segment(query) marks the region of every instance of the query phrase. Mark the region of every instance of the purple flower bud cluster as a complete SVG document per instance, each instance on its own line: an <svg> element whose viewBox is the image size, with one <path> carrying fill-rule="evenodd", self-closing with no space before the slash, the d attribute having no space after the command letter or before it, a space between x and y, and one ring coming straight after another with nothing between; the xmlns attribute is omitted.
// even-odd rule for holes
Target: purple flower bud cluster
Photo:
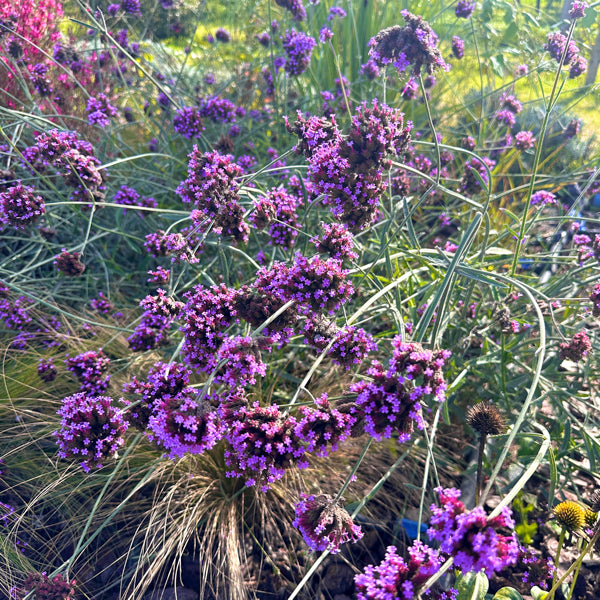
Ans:
<svg viewBox="0 0 600 600"><path fill-rule="evenodd" d="M423 67L432 76L436 69L442 68L447 71L450 67L445 62L437 45L439 39L429 24L421 17L413 14L403 9L402 14L406 24L404 27L397 25L382 30L369 41L369 55L380 68L391 63L401 74L411 67L411 75L419 76Z"/></svg>
<svg viewBox="0 0 600 600"><path fill-rule="evenodd" d="M81 260L81 254L78 252L68 252L63 249L62 253L55 257L54 263L56 266L57 270L69 277L76 277L81 275L85 270L85 265Z"/></svg>
<svg viewBox="0 0 600 600"><path fill-rule="evenodd" d="M290 76L297 76L302 74L307 69L311 59L313 49L316 44L315 38L293 29L287 30L285 34L282 38L282 43L286 56L286 61L284 67L285 72Z"/></svg>
<svg viewBox="0 0 600 600"><path fill-rule="evenodd" d="M243 210L239 203L239 185L236 180L243 172L240 166L235 163L232 155L224 155L215 151L202 154L195 145L192 152L189 156L188 177L178 187L176 191L185 203L192 203L199 209L191 214L192 222L202 229L206 220L213 220L214 231L232 236L235 240L246 241L248 234L249 228L243 219Z"/></svg>
<svg viewBox="0 0 600 600"><path fill-rule="evenodd" d="M269 234L271 245L289 249L293 247L299 228L297 210L302 204L301 198L281 186L276 189L269 190L266 195L258 198L255 202L255 210L251 221L258 230L270 224Z"/></svg>
<svg viewBox="0 0 600 600"><path fill-rule="evenodd" d="M67 186L74 188L70 199L97 203L103 201L104 197L103 174L98 169L100 162L94 155L93 147L86 141L79 138L77 132L50 130L35 137L36 143L23 151L23 157L25 165L36 174L60 175Z"/></svg>
<svg viewBox="0 0 600 600"><path fill-rule="evenodd" d="M372 81L376 79L379 75L380 71L376 61L371 58L359 68L359 72L364 75L368 80Z"/></svg>
<svg viewBox="0 0 600 600"><path fill-rule="evenodd" d="M131 351L136 352L150 350L169 343L168 331L172 323L180 314L184 304L167 296L165 291L159 288L155 296L149 295L139 303L144 310L140 321L136 326L132 335L127 338Z"/></svg>
<svg viewBox="0 0 600 600"><path fill-rule="evenodd" d="M296 252L294 263L290 268L283 263L277 262L270 268L262 268L258 271L255 286L275 295L283 301L295 300L298 306L299 311L306 315L311 312L325 312L332 314L353 295L354 289L351 284L347 282L347 271L342 268L340 261L332 259L322 260L317 256L310 259Z"/></svg>
<svg viewBox="0 0 600 600"><path fill-rule="evenodd" d="M16 229L24 229L28 226L36 222L45 212L45 207L44 202L41 196L35 194L35 188L28 186L23 186L19 180L16 184L9 187L4 191L0 193L0 228L3 224L8 225Z"/></svg>
<svg viewBox="0 0 600 600"><path fill-rule="evenodd" d="M571 5L569 11L569 17L573 20L585 17L585 12L588 7L588 3L578 0L574 0Z"/></svg>
<svg viewBox="0 0 600 600"><path fill-rule="evenodd" d="M174 129L175 131L188 139L191 139L195 137L201 137L202 133L205 129L203 120L199 108L195 106L184 107L176 111L173 121Z"/></svg>
<svg viewBox="0 0 600 600"><path fill-rule="evenodd" d="M182 355L187 363L201 371L212 371L217 365L216 354L226 337L225 330L232 324L237 321L235 306L237 292L223 285L206 288L200 285L184 295L187 301L183 309L184 322L181 329L184 334L185 340L182 350Z"/></svg>
<svg viewBox="0 0 600 600"><path fill-rule="evenodd" d="M334 216L348 225L350 232L358 231L370 225L376 218L380 198L386 186L382 172L391 166L390 155L402 154L409 142L411 125L404 126L403 114L374 100L372 108L362 104L353 117L349 134L344 138L337 129L334 121L310 119L304 122L300 117L294 128L299 132L300 142L298 148L306 153L310 152L308 173L316 195L324 195L324 205L329 205ZM318 127L322 122L323 128Z"/></svg>
<svg viewBox="0 0 600 600"><path fill-rule="evenodd" d="M352 432L352 425L356 422L353 416L331 407L326 393L314 400L314 407L308 406L301 406L299 410L301 417L296 426L295 435L306 444L306 452L313 453L321 457L328 457L330 452L337 451L339 444L351 436Z"/></svg>
<svg viewBox="0 0 600 600"><path fill-rule="evenodd" d="M316 246L318 253L328 254L331 258L342 261L347 260L356 260L358 255L354 250L354 238L345 225L340 223L320 223L323 233L320 238L315 236L310 241Z"/></svg>
<svg viewBox="0 0 600 600"><path fill-rule="evenodd" d="M47 383L53 382L57 374L57 370L55 366L52 357L48 359L41 359L38 363L37 373L41 380Z"/></svg>
<svg viewBox="0 0 600 600"><path fill-rule="evenodd" d="M184 261L193 264L199 262L197 254L202 248L191 248L188 239L181 233L172 233L168 234L161 230L147 235L145 238L144 246L146 250L156 257L171 256L173 261L178 260Z"/></svg>
<svg viewBox="0 0 600 600"><path fill-rule="evenodd" d="M308 546L315 551L322 551L327 550L332 553L337 553L341 545L349 541L355 542L362 538L363 534L360 526L356 525L346 510L341 504L342 498L336 500L327 494L309 495L302 493L300 502L295 506L295 519L293 523L294 527L298 528Z"/></svg>
<svg viewBox="0 0 600 600"><path fill-rule="evenodd" d="M297 423L293 417L282 415L277 405L262 407L256 402L251 406L242 406L234 415L225 436L229 446L225 453L226 464L230 469L228 477L246 477L246 485L250 486L260 482L263 490L267 490L272 483L282 478L288 468L295 464L300 468L305 468L309 465L302 459L305 449L294 433Z"/></svg>
<svg viewBox="0 0 600 600"><path fill-rule="evenodd" d="M329 11L328 15L327 20L331 21L337 18L343 18L347 16L346 12L342 7L338 6L332 6Z"/></svg>
<svg viewBox="0 0 600 600"><path fill-rule="evenodd" d="M29 298L25 296L20 296L14 300L10 298L8 289L0 285L0 321L9 329L24 330L31 324L33 320L29 312L33 305L33 301Z"/></svg>
<svg viewBox="0 0 600 600"><path fill-rule="evenodd" d="M431 505L430 527L427 533L430 539L440 541L440 552L454 557L454 565L464 573L484 571L488 577L492 577L494 573L517 562L519 547L514 531L509 535L498 534L497 530L503 528L514 530L515 525L510 509L506 506L497 517L491 518L487 516L483 508L479 506L468 512L465 506L460 500L461 491L453 488L447 489L436 488L441 506Z"/></svg>
<svg viewBox="0 0 600 600"><path fill-rule="evenodd" d="M47 64L39 63L32 67L30 75L31 80L39 95L43 97L48 97L53 93L53 89L51 81L47 76L47 73L49 68Z"/></svg>
<svg viewBox="0 0 600 600"><path fill-rule="evenodd" d="M465 45L464 40L457 36L452 36L452 42L451 47L453 56L457 59L462 59L464 56L464 49Z"/></svg>
<svg viewBox="0 0 600 600"><path fill-rule="evenodd" d="M516 133L514 137L515 141L514 142L515 148L519 150L527 150L533 148L535 144L536 139L531 131L521 131Z"/></svg>
<svg viewBox="0 0 600 600"><path fill-rule="evenodd" d="M271 39L270 35L267 31L263 33L259 34L255 37L261 45L265 47L268 47L270 43Z"/></svg>
<svg viewBox="0 0 600 600"><path fill-rule="evenodd" d="M306 18L306 11L303 4L301 0L275 0L277 5L287 10L291 13L292 17L295 21L304 21Z"/></svg>
<svg viewBox="0 0 600 600"><path fill-rule="evenodd" d="M130 14L135 15L141 15L140 4L140 0L121 0L120 6L123 11Z"/></svg>
<svg viewBox="0 0 600 600"><path fill-rule="evenodd" d="M94 298L90 301L90 305L93 310L101 314L107 314L114 310L114 305L109 299L104 296L103 292L99 292L98 298Z"/></svg>
<svg viewBox="0 0 600 600"><path fill-rule="evenodd" d="M520 547L517 568L518 572L524 572L522 579L523 582L532 586L537 586L544 590L548 590L552 582L553 576L556 569L554 565L553 560L549 557L545 559L536 555L534 551L528 548Z"/></svg>
<svg viewBox="0 0 600 600"><path fill-rule="evenodd" d="M499 105L500 103L500 110L507 110L511 112L516 115L520 113L523 109L523 105L513 94L503 93L500 98Z"/></svg>
<svg viewBox="0 0 600 600"><path fill-rule="evenodd" d="M590 299L593 303L592 313L595 318L600 317L600 280L594 287L590 295Z"/></svg>
<svg viewBox="0 0 600 600"><path fill-rule="evenodd" d="M28 574L22 589L16 589L16 599L21 600L26 597L38 600L75 600L76 580L67 581L60 573L50 579L46 572L40 573L32 572Z"/></svg>
<svg viewBox="0 0 600 600"><path fill-rule="evenodd" d="M530 205L533 206L537 205L541 206L550 205L556 205L557 201L556 196L551 192L545 190L541 190L531 195Z"/></svg>
<svg viewBox="0 0 600 600"><path fill-rule="evenodd" d="M226 29L222 28L218 28L215 32L215 39L220 42L225 43L229 43L231 40L231 34Z"/></svg>
<svg viewBox="0 0 600 600"><path fill-rule="evenodd" d="M127 428L127 424L119 410L113 405L113 401L110 397L102 396L88 396L84 393L78 393L63 399L62 405L57 414L61 417L61 430L54 432L59 449L58 454L60 458L69 459L79 459L81 467L88 473L92 467L101 468L104 461L114 457L118 450L124 443L123 436Z"/></svg>
<svg viewBox="0 0 600 600"><path fill-rule="evenodd" d="M219 422L217 409L219 401L209 396L200 397L202 394L192 388L185 388L172 397L164 396L156 400L148 424L151 433L149 438L163 448L169 453L169 458L182 457L185 453L200 454L210 449L222 438L223 432Z"/></svg>
<svg viewBox="0 0 600 600"><path fill-rule="evenodd" d="M376 567L370 565L365 568L364 572L355 576L357 600L413 600L416 596L419 589L430 577L439 571L443 562L437 551L416 540L408 549L408 561L397 554L397 549L393 546L388 546L384 560Z"/></svg>
<svg viewBox="0 0 600 600"><path fill-rule="evenodd" d="M110 382L110 375L103 376L108 369L111 360L105 355L102 348L97 351L88 351L74 357L70 357L65 360L67 370L73 373L80 384L80 392L93 395L102 394L108 389Z"/></svg>
<svg viewBox="0 0 600 600"><path fill-rule="evenodd" d="M332 30L325 26L320 29L319 34L319 40L321 43L325 43L333 38L334 34Z"/></svg>
<svg viewBox="0 0 600 600"><path fill-rule="evenodd" d="M446 386L442 369L450 354L447 350L432 351L423 349L419 343L404 343L398 335L392 342L394 349L386 371L378 361L373 361L372 366L367 372L371 379L358 382L350 385L350 392L357 395L354 405L350 405L348 409L367 434L378 440L391 437L396 430L399 434L399 441L406 442L410 438L414 425L423 430L422 401L428 396L434 396L438 402L444 402Z"/></svg>
<svg viewBox="0 0 600 600"><path fill-rule="evenodd" d="M584 331L580 331L573 336L572 340L568 342L560 343L559 348L559 357L561 361L567 359L576 362L581 361L588 353L592 349L592 345L586 332Z"/></svg>
<svg viewBox="0 0 600 600"><path fill-rule="evenodd" d="M564 53L564 65L569 65L569 78L575 78L587 71L587 60L578 54L579 50L576 44L572 39L567 43L567 37L559 31L548 33L546 44L543 45L543 49L547 51L550 55L559 65Z"/></svg>
<svg viewBox="0 0 600 600"><path fill-rule="evenodd" d="M265 337L253 338L249 336L232 336L224 339L217 352L217 361L219 365L224 365L216 372L215 381L225 383L232 388L253 385L257 382L256 376L266 377L267 365L261 360L260 350L270 350L272 342L270 338Z"/></svg>
<svg viewBox="0 0 600 600"><path fill-rule="evenodd" d="M465 172L460 183L460 188L466 195L472 195L481 192L482 190L480 179L487 186L489 183L489 176L485 166L491 171L495 165L494 161L483 156L481 159L476 158L472 158L467 161L465 165ZM477 172L479 177L474 174Z"/></svg>
<svg viewBox="0 0 600 600"><path fill-rule="evenodd" d="M95 97L89 97L87 104L88 122L91 126L95 124L102 128L107 127L110 123L110 117L116 117L118 114L118 109L110 104L109 100L105 94L100 93Z"/></svg>
<svg viewBox="0 0 600 600"><path fill-rule="evenodd" d="M200 116L211 120L216 123L226 123L235 121L237 116L241 117L245 115L243 107L238 107L228 99L214 95L200 100L198 110Z"/></svg>
<svg viewBox="0 0 600 600"><path fill-rule="evenodd" d="M155 271L149 270L148 273L151 277L147 281L152 284L157 285L165 285L169 283L170 277L170 270L166 269L159 265Z"/></svg>
<svg viewBox="0 0 600 600"><path fill-rule="evenodd" d="M123 184L113 197L113 202L117 204L128 206L136 206L144 208L157 208L158 205L155 199L151 197L142 197L136 190ZM124 213L127 211L124 208Z"/></svg>
<svg viewBox="0 0 600 600"><path fill-rule="evenodd" d="M577 137L580 131L582 125L582 121L575 118L570 120L563 132L563 137L567 140Z"/></svg>
<svg viewBox="0 0 600 600"><path fill-rule="evenodd" d="M458 0L455 9L455 13L458 18L466 19L470 18L474 11L475 7L475 2L470 0Z"/></svg>

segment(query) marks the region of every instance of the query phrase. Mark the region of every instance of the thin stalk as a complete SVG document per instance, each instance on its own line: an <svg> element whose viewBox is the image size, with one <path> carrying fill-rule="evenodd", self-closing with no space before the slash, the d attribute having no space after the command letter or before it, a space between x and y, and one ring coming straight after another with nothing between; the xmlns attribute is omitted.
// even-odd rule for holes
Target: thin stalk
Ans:
<svg viewBox="0 0 600 600"><path fill-rule="evenodd" d="M556 582L557 575L561 552L563 547L567 530L563 525L560 535L557 549L554 563L555 569L553 575L553 589Z"/></svg>
<svg viewBox="0 0 600 600"><path fill-rule="evenodd" d="M486 439L487 437L485 433L481 433L480 436L478 452L477 475L476 483L475 496L475 505L478 506L481 494L483 481L483 457L485 450Z"/></svg>

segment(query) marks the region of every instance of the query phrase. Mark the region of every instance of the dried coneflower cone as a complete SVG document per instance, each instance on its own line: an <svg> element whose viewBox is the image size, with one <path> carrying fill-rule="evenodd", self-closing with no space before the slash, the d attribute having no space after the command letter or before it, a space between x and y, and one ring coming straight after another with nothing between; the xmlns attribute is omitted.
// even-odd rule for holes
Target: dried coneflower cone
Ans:
<svg viewBox="0 0 600 600"><path fill-rule="evenodd" d="M492 403L483 401L474 405L467 413L467 422L471 427L484 436L489 435L495 435L503 432L505 425L504 420L498 409Z"/></svg>
<svg viewBox="0 0 600 600"><path fill-rule="evenodd" d="M600 491L595 491L592 495L590 499L589 506L590 504L590 510L597 513L600 512Z"/></svg>
<svg viewBox="0 0 600 600"><path fill-rule="evenodd" d="M569 532L575 532L581 529L585 523L585 511L580 505L572 501L563 501L554 508L554 515L558 524Z"/></svg>

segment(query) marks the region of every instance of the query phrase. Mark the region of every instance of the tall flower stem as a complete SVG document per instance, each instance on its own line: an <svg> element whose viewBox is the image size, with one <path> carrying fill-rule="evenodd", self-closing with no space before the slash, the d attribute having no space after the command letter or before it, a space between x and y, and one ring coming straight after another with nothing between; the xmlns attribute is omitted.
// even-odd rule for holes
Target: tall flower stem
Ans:
<svg viewBox="0 0 600 600"><path fill-rule="evenodd" d="M480 434L478 453L477 472L476 480L475 499L475 506L479 505L479 503L483 485L483 456L485 451L485 447L487 436L484 432Z"/></svg>

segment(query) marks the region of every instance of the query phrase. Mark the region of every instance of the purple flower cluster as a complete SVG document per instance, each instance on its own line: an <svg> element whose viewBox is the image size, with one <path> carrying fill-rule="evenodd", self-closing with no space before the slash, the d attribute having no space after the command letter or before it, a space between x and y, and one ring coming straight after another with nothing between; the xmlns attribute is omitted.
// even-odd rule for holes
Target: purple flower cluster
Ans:
<svg viewBox="0 0 600 600"><path fill-rule="evenodd" d="M466 19L470 18L474 11L475 7L475 2L470 0L458 0L455 9L455 13L458 18Z"/></svg>
<svg viewBox="0 0 600 600"><path fill-rule="evenodd" d="M45 212L45 207L44 202L41 196L35 194L35 189L28 186L23 186L19 180L16 184L9 187L4 191L0 193L0 228L2 224L11 226L17 229L22 229L36 222Z"/></svg>
<svg viewBox="0 0 600 600"><path fill-rule="evenodd" d="M215 32L215 39L223 43L229 43L231 40L231 34L226 29L222 28L218 28Z"/></svg>
<svg viewBox="0 0 600 600"><path fill-rule="evenodd" d="M331 21L337 18L343 18L347 16L346 12L342 7L338 6L332 6L329 11L328 15L327 20Z"/></svg>
<svg viewBox="0 0 600 600"><path fill-rule="evenodd" d="M94 298L90 301L90 305L93 310L99 313L103 314L107 314L114 310L114 305L109 299L104 296L103 292L99 292L98 298Z"/></svg>
<svg viewBox="0 0 600 600"><path fill-rule="evenodd" d="M74 600L76 589L76 580L67 581L60 573L50 579L46 572L38 573L33 572L28 574L22 589L16 589L16 599L21 600L25 598L34 598L37 600Z"/></svg>
<svg viewBox="0 0 600 600"><path fill-rule="evenodd" d="M198 109L200 117L206 118L216 123L226 123L235 121L236 117L240 117L244 115L244 111L243 107L238 107L228 99L217 96L211 96L200 100Z"/></svg>
<svg viewBox="0 0 600 600"><path fill-rule="evenodd" d="M136 190L123 184L113 197L113 202L117 204L128 206L136 206L146 208L156 208L158 205L155 199L150 197L142 197ZM123 212L127 212L125 208Z"/></svg>
<svg viewBox="0 0 600 600"><path fill-rule="evenodd" d="M533 206L537 205L541 206L550 205L556 205L557 201L556 196L551 192L545 190L541 190L531 195L530 205Z"/></svg>
<svg viewBox="0 0 600 600"><path fill-rule="evenodd" d="M454 557L454 565L464 573L484 571L488 577L508 566L516 563L519 552L519 548L515 532L509 535L500 535L496 530L503 528L514 529L515 524L509 508L505 507L498 517L489 518L482 507L478 506L469 512L460 500L461 491L453 488L445 489L439 487L434 490L438 493L441 506L431 505L430 527L427 533L430 538L440 542L440 552Z"/></svg>
<svg viewBox="0 0 600 600"><path fill-rule="evenodd" d="M291 267L279 262L274 263L271 268L261 268L257 274L255 286L275 295L283 301L295 300L300 311L305 314L312 312L325 312L332 314L354 294L354 288L347 281L347 271L342 268L341 261L333 259L322 260L317 256L310 259L296 252L294 263Z"/></svg>
<svg viewBox="0 0 600 600"><path fill-rule="evenodd" d="M159 265L155 271L149 269L148 273L151 277L147 281L152 284L157 285L165 285L169 283L170 277L170 270L166 269Z"/></svg>
<svg viewBox="0 0 600 600"><path fill-rule="evenodd" d="M297 76L303 73L307 69L311 59L313 49L316 44L315 38L293 29L287 30L285 34L282 38L282 42L286 57L286 61L284 67L285 72L291 76Z"/></svg>
<svg viewBox="0 0 600 600"><path fill-rule="evenodd" d="M105 94L100 93L95 97L89 97L87 104L88 122L91 126L95 124L102 128L107 127L110 123L110 117L116 117L118 114L118 109L111 104Z"/></svg>
<svg viewBox="0 0 600 600"><path fill-rule="evenodd" d="M136 352L150 350L169 343L168 331L172 323L180 314L184 304L167 296L165 291L159 288L155 296L149 295L139 303L144 310L140 321L136 326L132 335L127 338L131 351Z"/></svg>
<svg viewBox="0 0 600 600"><path fill-rule="evenodd" d="M301 0L275 0L276 4L289 11L295 21L304 21L306 18L306 11L303 4Z"/></svg>
<svg viewBox="0 0 600 600"><path fill-rule="evenodd" d="M386 184L382 173L391 166L390 156L403 153L409 142L411 125L404 126L403 114L374 100L372 107L362 105L352 119L351 128L347 136L341 136L334 121L311 119L304 121L300 116L293 129L299 133L300 143L297 147L307 154L309 165L308 173L316 195L323 195L324 204L329 205L336 218L346 223L352 232L358 231L370 225L376 218L380 197L384 192Z"/></svg>
<svg viewBox="0 0 600 600"><path fill-rule="evenodd" d="M464 49L465 45L464 40L457 36L452 36L452 43L451 47L453 55L456 59L462 59L464 56Z"/></svg>
<svg viewBox="0 0 600 600"><path fill-rule="evenodd" d="M487 168L491 171L495 165L494 161L483 156L481 159L476 158L472 158L467 161L465 165L465 172L460 183L460 189L466 194L471 195L482 191L480 179L486 187L489 182L489 177ZM475 175L476 172L479 176Z"/></svg>
<svg viewBox="0 0 600 600"><path fill-rule="evenodd" d="M513 94L504 93L500 96L500 100L499 102L500 106L500 110L507 110L516 115L520 113L523 109L523 105Z"/></svg>
<svg viewBox="0 0 600 600"><path fill-rule="evenodd" d="M521 547L519 553L517 566L517 570L524 572L522 579L523 582L532 586L537 586L544 590L548 590L553 578L554 573L556 569L554 565L553 560L549 557L544 559L536 555L533 550Z"/></svg>
<svg viewBox="0 0 600 600"><path fill-rule="evenodd" d="M571 341L567 342L561 343L559 347L559 357L561 361L567 359L576 362L581 361L588 353L592 348L591 342L585 331L580 331L574 335Z"/></svg>
<svg viewBox="0 0 600 600"><path fill-rule="evenodd" d="M269 235L271 239L269 244L287 249L292 248L298 233L299 227L297 211L302 202L300 197L280 186L276 189L269 190L266 195L258 198L255 202L255 210L252 216L252 222L257 229L261 229L270 224Z"/></svg>
<svg viewBox="0 0 600 600"><path fill-rule="evenodd" d="M261 482L263 491L268 489L270 485L284 476L286 469L295 464L300 468L307 468L307 463L302 458L305 451L300 441L295 434L296 420L290 416L284 416L277 405L262 407L257 402L250 406L243 406L232 416L229 429L225 435L229 446L225 453L226 464L230 467L229 477L245 477L247 487Z"/></svg>
<svg viewBox="0 0 600 600"><path fill-rule="evenodd" d="M203 120L199 108L195 106L185 107L178 110L175 115L173 121L174 129L175 131L188 139L201 136L205 128Z"/></svg>
<svg viewBox="0 0 600 600"><path fill-rule="evenodd" d="M300 502L295 506L295 518L293 525L298 528L308 546L315 551L323 551L327 550L332 553L337 553L341 544L351 541L355 542L364 537L361 528L353 522L351 517L341 504L342 498L335 500L327 494L309 495L302 493Z"/></svg>
<svg viewBox="0 0 600 600"><path fill-rule="evenodd" d="M588 7L588 3L578 0L574 0L571 5L569 11L569 16L572 20L585 17L585 12Z"/></svg>
<svg viewBox="0 0 600 600"><path fill-rule="evenodd" d="M127 13L135 15L141 15L140 4L140 0L122 0L120 5L122 10Z"/></svg>
<svg viewBox="0 0 600 600"><path fill-rule="evenodd" d="M103 173L98 169L100 162L94 155L93 147L86 140L81 140L76 132L51 130L35 137L35 144L23 150L23 158L26 166L36 174L60 175L67 186L74 188L70 199L95 203L102 202L104 198Z"/></svg>
<svg viewBox="0 0 600 600"><path fill-rule="evenodd" d="M265 377L267 366L261 359L260 350L270 350L272 339L265 337L253 338L249 336L232 336L224 339L217 352L217 361L219 365L224 365L216 372L215 381L225 383L232 388L239 387L245 387L256 383L256 376Z"/></svg>
<svg viewBox="0 0 600 600"><path fill-rule="evenodd" d="M358 254L354 250L354 240L353 236L348 230L346 226L340 223L320 223L323 233L320 238L315 236L310 240L316 247L319 253L328 254L331 258L342 261L347 260L354 260L358 258Z"/></svg>
<svg viewBox="0 0 600 600"><path fill-rule="evenodd" d="M81 275L85 270L85 265L81 260L81 254L78 252L68 252L63 249L62 253L55 257L54 263L56 266L57 270L69 277L76 277Z"/></svg>
<svg viewBox="0 0 600 600"><path fill-rule="evenodd" d="M110 382L110 375L103 376L110 364L110 359L106 356L101 348L97 351L88 351L73 357L69 357L65 361L68 370L73 373L79 382L81 392L94 395L101 394L108 389Z"/></svg>
<svg viewBox="0 0 600 600"><path fill-rule="evenodd" d="M53 93L53 89L51 81L47 76L47 73L49 68L47 64L39 63L32 67L30 75L31 80L39 95L43 97L48 97Z"/></svg>
<svg viewBox="0 0 600 600"><path fill-rule="evenodd" d="M213 228L215 232L232 236L237 241L247 241L249 227L243 219L243 210L239 203L239 185L236 180L243 172L240 166L235 163L231 155L224 155L215 151L202 154L195 145L192 152L189 156L188 177L178 187L176 191L185 203L192 203L199 209L192 212L192 220L195 226L203 228L207 220L213 220Z"/></svg>
<svg viewBox="0 0 600 600"><path fill-rule="evenodd" d="M321 457L327 457L330 453L338 449L338 445L352 435L352 427L356 421L353 416L331 407L326 393L314 400L314 407L308 406L301 406L299 410L301 417L296 426L295 436L306 444L306 452L313 453Z"/></svg>
<svg viewBox="0 0 600 600"><path fill-rule="evenodd" d="M582 121L578 119L574 118L575 119L571 119L564 130L563 135L566 140L568 140L577 137L580 131L582 125Z"/></svg>
<svg viewBox="0 0 600 600"><path fill-rule="evenodd" d="M564 65L569 65L569 78L575 78L587 71L587 62L583 57L578 54L579 50L572 38L567 44L567 37L559 31L548 33L546 42L543 47L559 65L564 54Z"/></svg>
<svg viewBox="0 0 600 600"><path fill-rule="evenodd" d="M64 399L58 413L61 418L61 430L54 432L59 449L58 454L60 458L81 460L80 465L88 473L92 467L101 468L104 461L115 456L116 452L124 443L123 436L127 428L127 424L119 410L114 406L111 398L104 396L91 397L83 393L77 393Z"/></svg>
<svg viewBox="0 0 600 600"><path fill-rule="evenodd" d="M406 23L404 27L397 25L384 29L369 41L369 55L380 67L391 64L402 74L411 66L411 72L414 76L418 76L424 66L429 75L433 75L436 69L441 68L446 71L450 68L445 62L437 45L439 39L429 24L421 17L413 14L406 10L402 10L402 15Z"/></svg>
<svg viewBox="0 0 600 600"><path fill-rule="evenodd" d="M446 386L442 369L450 354L447 350L432 351L423 349L419 343L404 343L398 335L393 340L393 353L386 371L378 361L373 361L372 366L367 372L371 379L358 382L350 385L350 392L357 395L354 405L350 405L348 409L367 434L378 440L391 437L396 430L399 434L399 441L406 442L410 437L415 423L418 429L423 429L422 402L427 396L434 396L438 402L444 402Z"/></svg>
<svg viewBox="0 0 600 600"><path fill-rule="evenodd" d="M364 75L368 80L372 81L376 79L379 75L380 71L376 61L371 58L361 66L359 72Z"/></svg>
<svg viewBox="0 0 600 600"><path fill-rule="evenodd" d="M43 382L49 383L55 380L57 374L57 370L55 366L52 357L48 359L40 359L37 370L38 375Z"/></svg>
<svg viewBox="0 0 600 600"><path fill-rule="evenodd" d="M516 133L514 137L515 141L514 142L515 148L519 150L527 150L533 148L535 144L536 140L531 131L521 131Z"/></svg>
<svg viewBox="0 0 600 600"><path fill-rule="evenodd" d="M437 551L416 540L408 549L408 561L398 555L396 547L390 545L382 562L376 567L370 565L365 568L364 572L355 576L357 600L412 600L417 597L418 590L431 576L438 572L443 562Z"/></svg>
<svg viewBox="0 0 600 600"><path fill-rule="evenodd" d="M185 361L190 365L202 371L212 371L217 365L216 354L226 337L225 330L237 320L235 306L237 292L223 285L206 288L199 285L185 295L187 301L183 310L184 322L181 329L184 334L185 340L182 351Z"/></svg>
<svg viewBox="0 0 600 600"><path fill-rule="evenodd" d="M592 313L594 317L600 317L600 281L598 281L594 287L590 295L590 299L593 303Z"/></svg>
<svg viewBox="0 0 600 600"><path fill-rule="evenodd" d="M172 233L168 234L161 230L158 231L147 235L144 244L145 249L155 257L172 256L172 261L179 260L191 263L197 263L199 260L196 255L202 248L191 248L189 243L185 236L181 233Z"/></svg>

